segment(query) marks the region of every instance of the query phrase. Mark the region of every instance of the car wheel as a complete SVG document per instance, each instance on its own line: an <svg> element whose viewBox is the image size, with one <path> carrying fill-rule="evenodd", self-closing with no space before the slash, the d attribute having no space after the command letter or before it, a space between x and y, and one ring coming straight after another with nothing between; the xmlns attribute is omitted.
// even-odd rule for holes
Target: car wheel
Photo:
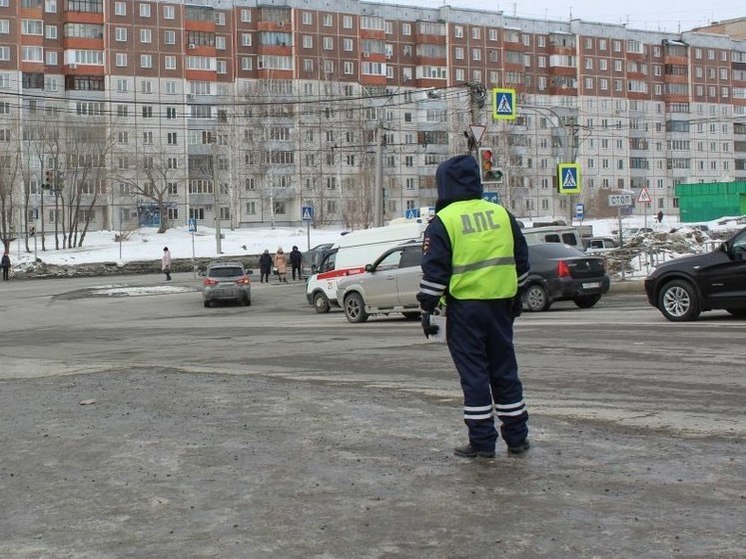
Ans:
<svg viewBox="0 0 746 559"><path fill-rule="evenodd" d="M597 295L593 295L581 296L575 298L574 302L578 307L584 309L593 307L601 298L601 294Z"/></svg>
<svg viewBox="0 0 746 559"><path fill-rule="evenodd" d="M551 304L546 290L541 285L533 284L527 288L524 298L524 303L529 311L534 312L539 312L547 310Z"/></svg>
<svg viewBox="0 0 746 559"><path fill-rule="evenodd" d="M206 300L204 302L204 307L207 308L211 307L212 303L210 302L212 301Z"/></svg>
<svg viewBox="0 0 746 559"><path fill-rule="evenodd" d="M682 280L673 280L663 286L658 297L658 307L665 318L671 321L685 321L692 320L700 314L699 306L695 289L689 282Z"/></svg>
<svg viewBox="0 0 746 559"><path fill-rule="evenodd" d="M406 312L402 312L403 316L408 320L417 320L421 318L421 312L417 311L418 312L412 312L408 311Z"/></svg>
<svg viewBox="0 0 746 559"><path fill-rule="evenodd" d="M251 305L251 301L250 297L246 296L248 297L244 297L241 302L243 306L249 306Z"/></svg>
<svg viewBox="0 0 746 559"><path fill-rule="evenodd" d="M314 307L317 313L328 313L330 309L330 304L328 299L325 294L321 292L314 293L313 303L314 301Z"/></svg>
<svg viewBox="0 0 746 559"><path fill-rule="evenodd" d="M736 317L742 318L746 317L746 309L742 308L729 308L728 307L727 312Z"/></svg>
<svg viewBox="0 0 746 559"><path fill-rule="evenodd" d="M356 291L345 296L344 301L344 310L347 320L352 323L361 323L366 321L369 316L365 309L365 305L362 296Z"/></svg>

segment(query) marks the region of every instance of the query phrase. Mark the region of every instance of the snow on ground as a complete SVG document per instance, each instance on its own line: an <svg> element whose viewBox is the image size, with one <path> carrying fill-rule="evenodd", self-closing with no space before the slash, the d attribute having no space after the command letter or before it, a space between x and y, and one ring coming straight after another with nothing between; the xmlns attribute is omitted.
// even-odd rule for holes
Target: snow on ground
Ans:
<svg viewBox="0 0 746 559"><path fill-rule="evenodd" d="M118 231L103 231L89 232L82 247L63 250L54 250L54 234L46 234L46 251L41 251L41 238L37 237L36 256L47 264L66 265L99 262L111 262L122 263L131 261L160 260L164 247L168 246L174 259L197 257L217 257L217 246L214 229L202 226L193 236L185 226L178 226L158 235L156 228L143 228L133 232L128 238L120 243L115 240ZM302 252L318 244L334 242L340 238L342 229L308 229L304 227L278 228L271 229L250 228L231 230L223 227L221 245L223 257L234 256L257 255L267 248L273 255L280 246L287 254L295 244ZM29 240L30 252L26 252L25 244L17 240L12 242L10 253L13 267L23 268L34 261L34 245L33 238ZM618 227L618 218L584 220L582 225L592 225L594 236L610 236ZM683 231L690 230L693 224L680 224L677 217L666 216L660 225L652 215L647 217L647 226L664 233L676 227ZM737 216L703 223L711 232L743 228L743 224L737 224ZM622 228L645 226L645 219L641 216L623 218ZM647 275L651 263L632 264L643 275ZM528 228L537 218L522 219ZM696 240L691 238L693 252L697 251ZM543 222L553 218L542 218Z"/></svg>

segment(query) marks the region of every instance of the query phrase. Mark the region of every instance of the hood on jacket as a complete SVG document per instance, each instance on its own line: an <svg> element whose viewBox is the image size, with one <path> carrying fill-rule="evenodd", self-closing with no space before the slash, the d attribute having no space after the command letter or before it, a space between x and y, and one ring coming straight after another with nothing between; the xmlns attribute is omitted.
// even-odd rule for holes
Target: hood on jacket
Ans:
<svg viewBox="0 0 746 559"><path fill-rule="evenodd" d="M436 203L436 212L453 202L466 200L481 199L483 192L483 187L481 182L478 164L473 155L461 155L450 158L439 165L436 172L436 180L438 192L438 199Z"/></svg>

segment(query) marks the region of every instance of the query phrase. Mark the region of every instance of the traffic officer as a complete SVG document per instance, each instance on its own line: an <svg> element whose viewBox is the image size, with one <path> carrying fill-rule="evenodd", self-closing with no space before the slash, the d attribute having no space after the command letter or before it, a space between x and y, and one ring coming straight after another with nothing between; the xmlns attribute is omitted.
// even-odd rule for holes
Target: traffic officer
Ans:
<svg viewBox="0 0 746 559"><path fill-rule="evenodd" d="M436 172L438 195L436 214L425 231L422 262L423 276L417 296L423 310L422 323L426 337L437 332L437 326L430 324L430 316L444 297L446 305L446 341L459 375L464 396L464 417L469 437L468 445L454 448L455 455L466 457L494 457L497 437L494 421L495 412L501 424L500 431L510 453L519 454L529 449L526 406L524 402L513 343L513 321L521 310L520 289L526 281L529 269L527 244L515 218L502 206L482 200L483 189L476 160L471 155L461 155L441 163Z"/></svg>

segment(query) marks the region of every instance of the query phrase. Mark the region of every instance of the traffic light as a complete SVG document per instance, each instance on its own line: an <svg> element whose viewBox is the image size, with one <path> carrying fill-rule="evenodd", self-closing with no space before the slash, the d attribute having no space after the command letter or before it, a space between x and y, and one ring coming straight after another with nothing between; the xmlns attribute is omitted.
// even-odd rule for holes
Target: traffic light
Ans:
<svg viewBox="0 0 746 559"><path fill-rule="evenodd" d="M497 166L496 157L492 148L479 148L479 161L480 177L483 183L491 182L492 183L500 183L503 179L503 170Z"/></svg>
<svg viewBox="0 0 746 559"><path fill-rule="evenodd" d="M54 181L54 172L51 170L47 170L45 173L45 179L43 185L42 183L42 188L47 189L51 189Z"/></svg>

